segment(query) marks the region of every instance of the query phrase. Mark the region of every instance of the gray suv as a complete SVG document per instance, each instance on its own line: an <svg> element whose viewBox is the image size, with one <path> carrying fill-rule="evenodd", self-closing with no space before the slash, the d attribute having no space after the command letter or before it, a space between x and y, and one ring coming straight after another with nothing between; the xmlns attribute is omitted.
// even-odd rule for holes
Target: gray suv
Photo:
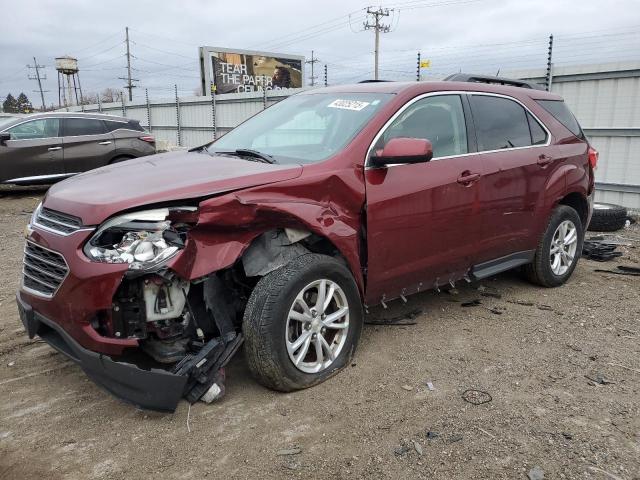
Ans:
<svg viewBox="0 0 640 480"><path fill-rule="evenodd" d="M145 131L138 121L110 115L98 114L55 112L29 115L25 117L16 118L0 123L0 183L23 185L48 184L88 170L129 159L156 153L155 138Z"/></svg>

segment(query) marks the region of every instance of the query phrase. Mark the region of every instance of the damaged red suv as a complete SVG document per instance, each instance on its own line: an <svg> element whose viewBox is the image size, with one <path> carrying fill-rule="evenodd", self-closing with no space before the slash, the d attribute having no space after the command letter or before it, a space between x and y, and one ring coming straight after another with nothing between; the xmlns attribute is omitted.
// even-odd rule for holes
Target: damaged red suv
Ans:
<svg viewBox="0 0 640 480"><path fill-rule="evenodd" d="M284 392L320 383L347 365L360 338L365 308L461 280L476 280L519 266L534 283L547 287L562 285L571 275L580 256L585 227L589 221L597 157L572 114L558 96L517 81L457 75L454 81L407 83L366 83L312 90L289 97L252 118L213 143L190 151L160 154L90 171L53 186L35 211L27 231L22 284L17 299L22 320L31 338L37 335L79 364L90 378L116 396L143 408L172 412L182 396L191 401L214 396L223 388L223 367L243 342L248 365L260 384Z"/></svg>

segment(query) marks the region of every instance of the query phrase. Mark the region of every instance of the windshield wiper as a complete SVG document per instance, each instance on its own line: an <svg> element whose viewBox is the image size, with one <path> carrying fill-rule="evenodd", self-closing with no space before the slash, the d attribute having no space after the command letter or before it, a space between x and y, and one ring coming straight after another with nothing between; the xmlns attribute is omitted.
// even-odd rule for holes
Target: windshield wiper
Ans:
<svg viewBox="0 0 640 480"><path fill-rule="evenodd" d="M238 155L243 156L247 156L255 158L265 163L273 164L277 163L274 157L265 153L256 150L250 149L236 149L235 152Z"/></svg>

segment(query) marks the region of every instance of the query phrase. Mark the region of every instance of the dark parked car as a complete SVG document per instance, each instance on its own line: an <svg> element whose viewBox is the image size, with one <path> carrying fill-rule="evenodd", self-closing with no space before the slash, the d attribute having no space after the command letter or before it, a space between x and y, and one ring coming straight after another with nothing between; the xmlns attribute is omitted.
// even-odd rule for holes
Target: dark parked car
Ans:
<svg viewBox="0 0 640 480"><path fill-rule="evenodd" d="M306 91L273 105L209 145L186 152L166 153L88 172L53 186L34 213L27 234L22 285L17 297L21 317L30 337L37 335L78 363L92 379L117 396L144 408L172 411L182 395L190 401L215 397L222 390L224 365L243 341L249 368L261 384L286 392L319 384L349 364L360 336L366 306L381 305L464 279L477 280L520 266L531 281L547 288L561 285L569 279L581 254L584 232L590 218L597 152L590 147L573 115L558 95L530 88L457 81L346 85Z"/></svg>
<svg viewBox="0 0 640 480"><path fill-rule="evenodd" d="M5 183L22 185L47 184L96 168L125 160L155 153L155 139L144 130L138 121L110 115L79 113L64 113L56 112L31 115L0 122L0 183Z"/></svg>

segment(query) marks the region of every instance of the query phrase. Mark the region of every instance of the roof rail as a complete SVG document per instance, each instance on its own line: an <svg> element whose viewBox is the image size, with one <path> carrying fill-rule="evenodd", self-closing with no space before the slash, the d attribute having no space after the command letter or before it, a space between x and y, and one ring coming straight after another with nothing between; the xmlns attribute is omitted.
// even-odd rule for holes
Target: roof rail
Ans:
<svg viewBox="0 0 640 480"><path fill-rule="evenodd" d="M458 73L447 76L443 81L450 81L469 82L493 84L512 86L540 90L544 90L543 86L536 83L518 79L513 79L494 76L469 74L463 73Z"/></svg>
<svg viewBox="0 0 640 480"><path fill-rule="evenodd" d="M392 80L385 80L367 79L369 80L364 80L357 82L360 83L371 83L388 82L392 82Z"/></svg>

